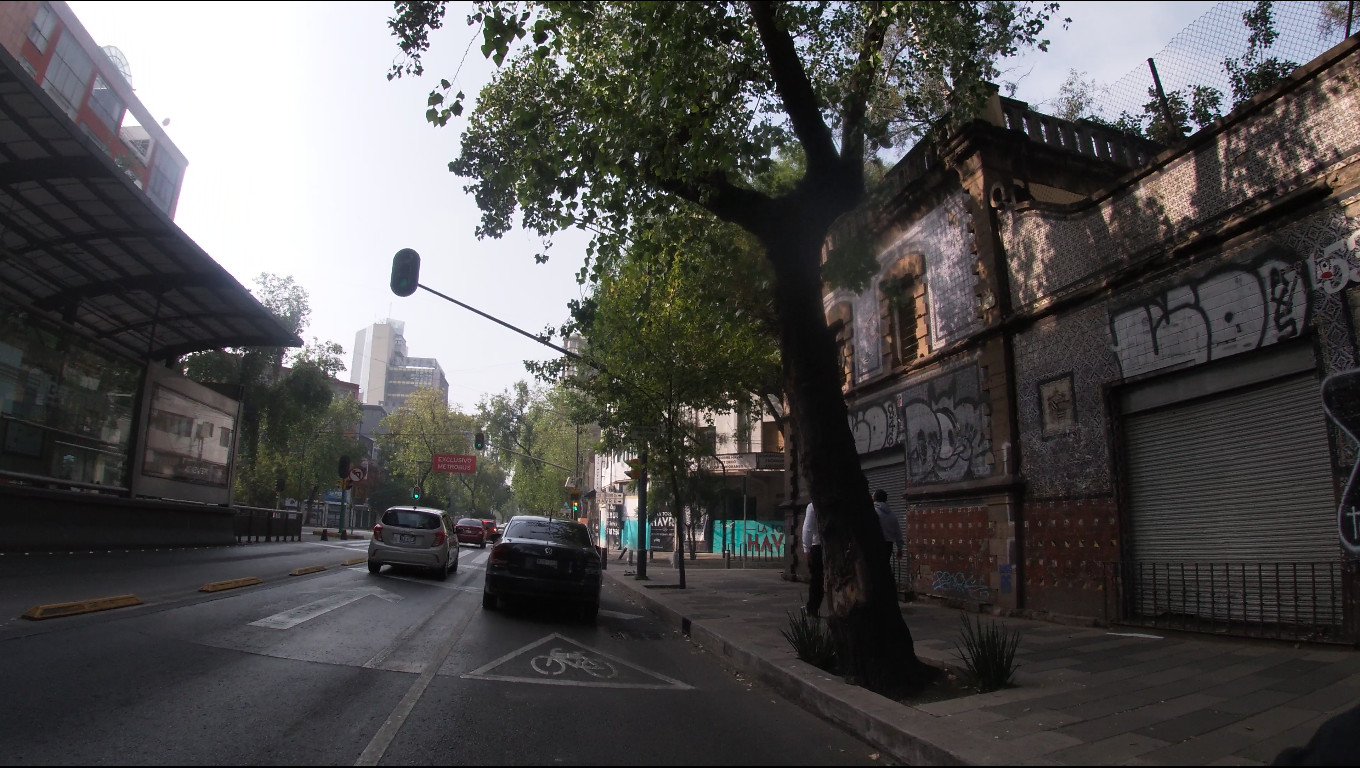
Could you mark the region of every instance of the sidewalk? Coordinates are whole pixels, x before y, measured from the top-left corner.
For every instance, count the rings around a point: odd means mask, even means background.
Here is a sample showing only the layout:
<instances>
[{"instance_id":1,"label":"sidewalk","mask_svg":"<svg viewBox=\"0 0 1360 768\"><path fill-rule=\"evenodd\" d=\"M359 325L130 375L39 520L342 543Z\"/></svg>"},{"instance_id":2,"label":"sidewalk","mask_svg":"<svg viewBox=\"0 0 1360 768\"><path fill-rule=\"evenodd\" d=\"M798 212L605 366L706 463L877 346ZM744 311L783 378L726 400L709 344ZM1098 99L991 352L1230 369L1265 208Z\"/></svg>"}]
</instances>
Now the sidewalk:
<instances>
[{"instance_id":1,"label":"sidewalk","mask_svg":"<svg viewBox=\"0 0 1360 768\"><path fill-rule=\"evenodd\" d=\"M1165 764L1268 765L1283 748L1304 745L1322 722L1360 702L1360 652L1346 647L1229 639L1128 628L1092 628L1008 618L1000 622L1023 631L1013 689L910 707L844 682L798 659L779 631L806 600L806 584L784 581L776 568L727 569L713 556L686 564L687 589L678 590L678 574L666 553L647 563L648 581L637 581L632 564L611 558L605 577L739 672L760 680L796 703L860 736L904 764L1161 765ZM953 650L959 635L960 611L924 598L900 605L920 658L930 663L961 666Z\"/></svg>"}]
</instances>

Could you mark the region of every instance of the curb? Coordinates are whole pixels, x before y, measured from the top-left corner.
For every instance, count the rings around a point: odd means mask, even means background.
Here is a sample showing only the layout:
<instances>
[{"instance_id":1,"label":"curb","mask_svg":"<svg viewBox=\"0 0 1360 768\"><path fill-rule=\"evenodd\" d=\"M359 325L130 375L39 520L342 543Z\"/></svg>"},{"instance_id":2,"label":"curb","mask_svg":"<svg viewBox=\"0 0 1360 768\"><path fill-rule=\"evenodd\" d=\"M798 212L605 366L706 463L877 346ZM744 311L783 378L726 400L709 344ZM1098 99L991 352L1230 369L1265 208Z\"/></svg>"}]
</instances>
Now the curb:
<instances>
[{"instance_id":1,"label":"curb","mask_svg":"<svg viewBox=\"0 0 1360 768\"><path fill-rule=\"evenodd\" d=\"M637 597L646 608L673 626L678 626L691 641L711 652L728 667L753 677L804 709L843 728L907 765L971 765L977 763L914 732L948 728L937 716L898 703L866 689L846 683L793 657L778 661L767 659L740 642L731 640L702 621L690 619L642 589L627 583L624 579L610 574L611 580ZM950 741L949 734L942 734L942 741Z\"/></svg>"},{"instance_id":2,"label":"curb","mask_svg":"<svg viewBox=\"0 0 1360 768\"><path fill-rule=\"evenodd\" d=\"M264 582L256 577L243 577L240 578L209 583L202 586L199 590L201 592L213 592L255 585Z\"/></svg>"},{"instance_id":3,"label":"curb","mask_svg":"<svg viewBox=\"0 0 1360 768\"><path fill-rule=\"evenodd\" d=\"M131 594L127 594L88 600L34 606L23 614L23 618L34 620L40 620L133 606L143 604L142 600Z\"/></svg>"}]
</instances>

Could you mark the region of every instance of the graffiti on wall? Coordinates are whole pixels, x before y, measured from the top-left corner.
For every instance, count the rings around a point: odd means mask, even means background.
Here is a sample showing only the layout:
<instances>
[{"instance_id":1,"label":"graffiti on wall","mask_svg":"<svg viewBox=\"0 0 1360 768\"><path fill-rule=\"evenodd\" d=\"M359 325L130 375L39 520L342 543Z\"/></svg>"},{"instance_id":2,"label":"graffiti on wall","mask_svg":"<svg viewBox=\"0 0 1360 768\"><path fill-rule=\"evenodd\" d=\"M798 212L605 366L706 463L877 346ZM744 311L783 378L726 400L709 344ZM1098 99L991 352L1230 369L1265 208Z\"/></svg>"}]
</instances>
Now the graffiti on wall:
<instances>
[{"instance_id":1,"label":"graffiti on wall","mask_svg":"<svg viewBox=\"0 0 1360 768\"><path fill-rule=\"evenodd\" d=\"M785 527L783 522L775 521L739 520L715 521L712 534L712 553L730 552L737 555L748 555L766 557L783 557L786 543Z\"/></svg>"},{"instance_id":2,"label":"graffiti on wall","mask_svg":"<svg viewBox=\"0 0 1360 768\"><path fill-rule=\"evenodd\" d=\"M932 592L946 596L982 601L990 600L991 594L985 582L975 575L961 572L935 571L931 586Z\"/></svg>"},{"instance_id":3,"label":"graffiti on wall","mask_svg":"<svg viewBox=\"0 0 1360 768\"><path fill-rule=\"evenodd\" d=\"M849 417L850 426L855 438L858 453L863 454L879 450L898 446L901 442L902 428L900 416L900 392L850 409Z\"/></svg>"},{"instance_id":4,"label":"graffiti on wall","mask_svg":"<svg viewBox=\"0 0 1360 768\"><path fill-rule=\"evenodd\" d=\"M907 478L912 482L949 482L990 475L990 408L982 393L979 368L973 363L963 368L934 378L922 384L904 389L898 396L902 427L902 441L905 445Z\"/></svg>"},{"instance_id":5,"label":"graffiti on wall","mask_svg":"<svg viewBox=\"0 0 1360 768\"><path fill-rule=\"evenodd\" d=\"M1356 229L1349 236L1337 239L1312 259L1314 285L1327 293L1336 294L1352 282L1360 282L1360 229Z\"/></svg>"},{"instance_id":6,"label":"graffiti on wall","mask_svg":"<svg viewBox=\"0 0 1360 768\"><path fill-rule=\"evenodd\" d=\"M1267 258L1253 267L1236 266L1209 274L1194 283L1176 286L1139 304L1111 314L1110 323L1113 347L1124 378L1173 367L1185 367L1231 356L1301 335L1309 313L1307 289L1298 267L1277 258Z\"/></svg>"}]
</instances>

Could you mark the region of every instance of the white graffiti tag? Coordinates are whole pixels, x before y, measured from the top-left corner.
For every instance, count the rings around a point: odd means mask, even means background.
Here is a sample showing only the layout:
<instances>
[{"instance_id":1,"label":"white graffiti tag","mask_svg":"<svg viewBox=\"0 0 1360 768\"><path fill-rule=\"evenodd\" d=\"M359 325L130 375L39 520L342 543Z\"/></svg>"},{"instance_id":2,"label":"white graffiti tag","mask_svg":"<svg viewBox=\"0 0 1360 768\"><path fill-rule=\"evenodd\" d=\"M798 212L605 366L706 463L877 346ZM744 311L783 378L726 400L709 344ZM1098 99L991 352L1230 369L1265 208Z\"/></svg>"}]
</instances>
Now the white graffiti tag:
<instances>
[{"instance_id":1,"label":"white graffiti tag","mask_svg":"<svg viewBox=\"0 0 1360 768\"><path fill-rule=\"evenodd\" d=\"M990 445L986 427L987 406L964 400L957 402L947 394L930 403L916 399L905 403L903 411L908 477L915 481L931 480L946 481L960 480L968 476L981 477L989 474L986 458Z\"/></svg>"},{"instance_id":2,"label":"white graffiti tag","mask_svg":"<svg viewBox=\"0 0 1360 768\"><path fill-rule=\"evenodd\" d=\"M1110 317L1115 351L1124 377L1173 367L1183 367L1222 358L1298 336L1304 329L1308 306L1306 289L1298 269L1275 259L1265 261L1252 270L1235 268L1212 274L1196 284L1178 286L1140 306L1126 309Z\"/></svg>"}]
</instances>

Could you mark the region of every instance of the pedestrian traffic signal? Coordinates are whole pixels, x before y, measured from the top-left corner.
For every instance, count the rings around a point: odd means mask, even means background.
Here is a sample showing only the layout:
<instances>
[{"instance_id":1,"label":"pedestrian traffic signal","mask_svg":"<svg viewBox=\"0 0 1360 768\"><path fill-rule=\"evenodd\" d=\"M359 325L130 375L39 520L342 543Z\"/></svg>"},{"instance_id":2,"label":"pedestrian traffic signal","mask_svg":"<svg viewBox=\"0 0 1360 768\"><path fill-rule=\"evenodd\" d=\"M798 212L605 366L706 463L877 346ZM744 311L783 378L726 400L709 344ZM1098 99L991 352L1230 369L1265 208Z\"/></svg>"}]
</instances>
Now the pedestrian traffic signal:
<instances>
[{"instance_id":1,"label":"pedestrian traffic signal","mask_svg":"<svg viewBox=\"0 0 1360 768\"><path fill-rule=\"evenodd\" d=\"M483 432L479 431L475 433L474 442L474 446L477 451L482 451L485 447L485 436Z\"/></svg>"},{"instance_id":2,"label":"pedestrian traffic signal","mask_svg":"<svg viewBox=\"0 0 1360 768\"><path fill-rule=\"evenodd\" d=\"M413 501L417 501L421 499L423 488L419 485L415 485L412 490L412 495Z\"/></svg>"},{"instance_id":3,"label":"pedestrian traffic signal","mask_svg":"<svg viewBox=\"0 0 1360 768\"><path fill-rule=\"evenodd\" d=\"M416 251L406 248L398 251L393 258L390 286L393 293L401 297L407 297L414 293L418 286L420 262L420 257Z\"/></svg>"},{"instance_id":4,"label":"pedestrian traffic signal","mask_svg":"<svg viewBox=\"0 0 1360 768\"><path fill-rule=\"evenodd\" d=\"M636 457L632 459L628 459L626 463L631 468L624 473L631 479L637 480L640 476L643 468L642 461Z\"/></svg>"}]
</instances>

